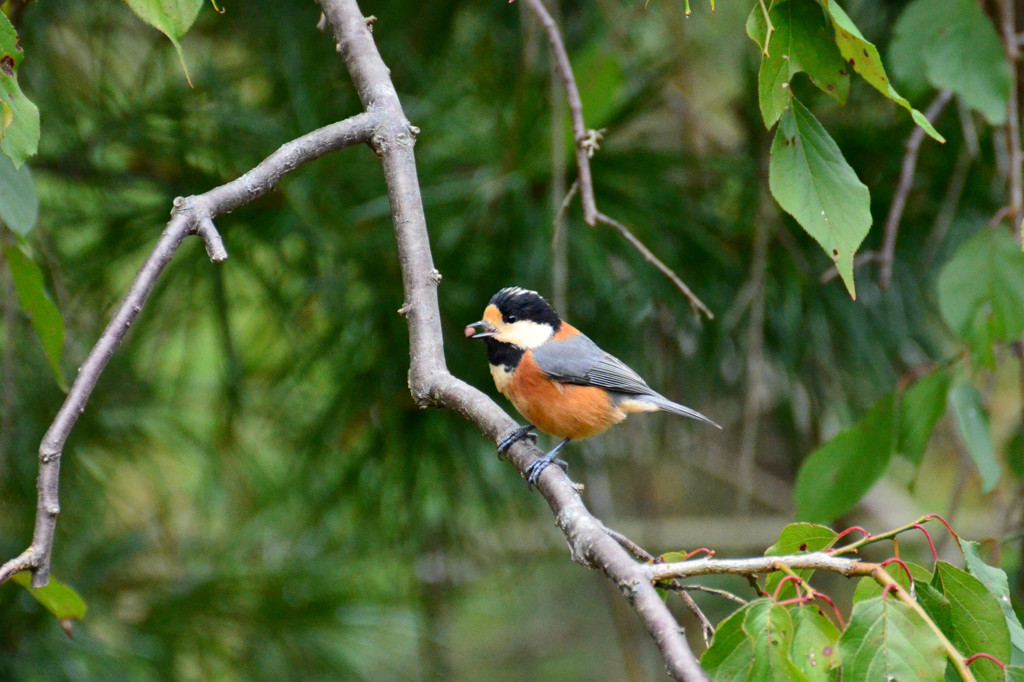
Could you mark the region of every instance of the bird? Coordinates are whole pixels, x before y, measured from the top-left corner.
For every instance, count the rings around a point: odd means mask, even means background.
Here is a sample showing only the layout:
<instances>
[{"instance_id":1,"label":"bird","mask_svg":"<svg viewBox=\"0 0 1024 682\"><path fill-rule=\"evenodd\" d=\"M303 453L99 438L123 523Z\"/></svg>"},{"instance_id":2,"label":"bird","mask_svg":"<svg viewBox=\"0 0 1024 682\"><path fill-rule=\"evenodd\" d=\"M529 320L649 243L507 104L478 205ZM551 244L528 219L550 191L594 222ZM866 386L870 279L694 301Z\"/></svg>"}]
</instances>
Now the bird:
<instances>
[{"instance_id":1,"label":"bird","mask_svg":"<svg viewBox=\"0 0 1024 682\"><path fill-rule=\"evenodd\" d=\"M531 489L545 468L553 462L565 470L568 464L556 456L570 441L596 436L636 412L664 411L698 420L719 428L719 424L697 411L672 401L650 388L643 378L623 362L600 348L595 342L560 317L551 305L535 291L519 287L506 287L495 293L486 307L482 319L466 326L464 333L467 339L482 340L486 344L490 371L498 391L507 397L528 423L505 436L498 444L499 455L504 455L513 443L532 434L534 428L563 440L529 466L525 473Z\"/></svg>"}]
</instances>

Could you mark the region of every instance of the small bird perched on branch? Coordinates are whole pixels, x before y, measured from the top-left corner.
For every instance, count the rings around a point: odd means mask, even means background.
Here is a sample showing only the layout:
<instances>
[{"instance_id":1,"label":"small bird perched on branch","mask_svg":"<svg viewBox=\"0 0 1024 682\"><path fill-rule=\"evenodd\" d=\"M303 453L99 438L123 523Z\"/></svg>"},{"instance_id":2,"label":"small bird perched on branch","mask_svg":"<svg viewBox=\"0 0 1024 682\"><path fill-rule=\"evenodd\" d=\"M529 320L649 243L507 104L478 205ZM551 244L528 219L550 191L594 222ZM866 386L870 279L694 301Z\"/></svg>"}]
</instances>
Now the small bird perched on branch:
<instances>
[{"instance_id":1,"label":"small bird perched on branch","mask_svg":"<svg viewBox=\"0 0 1024 682\"><path fill-rule=\"evenodd\" d=\"M636 412L664 411L700 420L719 428L718 424L697 411L669 400L655 391L631 368L599 347L577 329L560 318L556 311L537 292L515 287L501 289L492 297L481 320L465 327L466 338L483 339L487 346L490 369L497 388L529 422L503 438L498 445L500 455L536 427L542 432L564 439L551 450L528 467L527 478L530 485L535 484L541 472L552 462L566 470L568 464L556 456L569 441L597 435Z\"/></svg>"}]
</instances>

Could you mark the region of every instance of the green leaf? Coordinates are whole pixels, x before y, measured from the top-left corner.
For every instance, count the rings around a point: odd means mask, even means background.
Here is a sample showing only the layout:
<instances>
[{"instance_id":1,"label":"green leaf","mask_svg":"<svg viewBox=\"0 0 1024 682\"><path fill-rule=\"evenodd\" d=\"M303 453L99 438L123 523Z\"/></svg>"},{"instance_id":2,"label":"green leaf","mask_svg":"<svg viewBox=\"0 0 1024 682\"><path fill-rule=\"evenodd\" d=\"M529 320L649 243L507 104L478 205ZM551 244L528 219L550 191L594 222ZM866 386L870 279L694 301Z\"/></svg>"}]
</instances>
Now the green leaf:
<instances>
[{"instance_id":1,"label":"green leaf","mask_svg":"<svg viewBox=\"0 0 1024 682\"><path fill-rule=\"evenodd\" d=\"M765 49L765 42L767 38L767 25L765 21L764 14L759 4L755 3L750 12L745 23L745 30L748 36L762 51L762 56L766 58ZM769 47L767 51L769 55L772 51L769 45ZM778 28L775 24L775 20L773 17L773 27ZM764 58L760 67L764 69Z\"/></svg>"},{"instance_id":2,"label":"green leaf","mask_svg":"<svg viewBox=\"0 0 1024 682\"><path fill-rule=\"evenodd\" d=\"M61 621L70 620L83 620L87 609L86 603L74 589L51 576L48 585L42 588L31 588L31 573L23 572L13 575L12 581L26 589L44 608Z\"/></svg>"},{"instance_id":3,"label":"green leaf","mask_svg":"<svg viewBox=\"0 0 1024 682\"><path fill-rule=\"evenodd\" d=\"M45 289L42 272L38 266L27 254L22 244L17 246L5 246L4 250L21 307L30 317L34 328L42 343L45 354L60 387L66 391L66 382L60 366L64 337L64 327L59 310Z\"/></svg>"},{"instance_id":4,"label":"green leaf","mask_svg":"<svg viewBox=\"0 0 1024 682\"><path fill-rule=\"evenodd\" d=\"M18 68L24 56L16 31L6 16L0 11L0 94L3 112L0 118L0 150L12 160L15 168L20 168L23 162L37 151L40 129L39 113L37 108L23 93L17 80Z\"/></svg>"},{"instance_id":5,"label":"green leaf","mask_svg":"<svg viewBox=\"0 0 1024 682\"><path fill-rule=\"evenodd\" d=\"M835 34L835 40L844 59L871 85L888 98L907 109L915 122L933 138L940 142L946 142L921 112L913 108L908 101L895 90L888 78L876 47L865 39L856 26L841 7L833 0L819 0L831 19Z\"/></svg>"},{"instance_id":6,"label":"green leaf","mask_svg":"<svg viewBox=\"0 0 1024 682\"><path fill-rule=\"evenodd\" d=\"M766 556L773 556L805 553L818 551L831 547L838 536L836 532L825 526L808 523L794 523L785 527L776 542L764 552ZM780 572L768 574L766 581L765 591L774 595L776 588L784 577ZM781 599L795 596L796 585L787 584L779 595ZM813 574L813 570L805 569L796 572L802 579L807 580Z\"/></svg>"},{"instance_id":7,"label":"green leaf","mask_svg":"<svg viewBox=\"0 0 1024 682\"><path fill-rule=\"evenodd\" d=\"M661 563L668 563L684 561L688 558L688 553L684 551L669 551L658 556L658 561Z\"/></svg>"},{"instance_id":8,"label":"green leaf","mask_svg":"<svg viewBox=\"0 0 1024 682\"><path fill-rule=\"evenodd\" d=\"M1006 573L1000 568L989 565L981 559L979 551L979 543L960 539L960 546L963 553L968 571L982 582L988 590L996 599L1005 617L1013 648L1013 664L1024 664L1024 629L1012 606Z\"/></svg>"},{"instance_id":9,"label":"green leaf","mask_svg":"<svg viewBox=\"0 0 1024 682\"><path fill-rule=\"evenodd\" d=\"M1008 230L983 230L961 246L941 271L938 281L938 296L941 313L953 332L970 346L974 355L991 366L993 360L991 345L996 342L1006 342L1019 339L1024 333L1024 254Z\"/></svg>"},{"instance_id":10,"label":"green leaf","mask_svg":"<svg viewBox=\"0 0 1024 682\"><path fill-rule=\"evenodd\" d=\"M943 679L946 664L941 641L915 611L890 595L861 601L855 604L847 627L839 640L843 680L913 680L917 682L939 681Z\"/></svg>"},{"instance_id":11,"label":"green leaf","mask_svg":"<svg viewBox=\"0 0 1024 682\"><path fill-rule=\"evenodd\" d=\"M36 223L39 205L34 182L28 167L23 164L19 170L7 156L0 156L0 221L16 233L26 235Z\"/></svg>"},{"instance_id":12,"label":"green leaf","mask_svg":"<svg viewBox=\"0 0 1024 682\"><path fill-rule=\"evenodd\" d=\"M917 0L907 6L894 27L894 36L889 51L889 59L894 77L902 83L915 83L923 74L934 88L949 88L969 107L981 113L994 127L1005 123L1007 102L1010 94L1011 74L998 34L979 4L973 0Z\"/></svg>"},{"instance_id":13,"label":"green leaf","mask_svg":"<svg viewBox=\"0 0 1024 682\"><path fill-rule=\"evenodd\" d=\"M178 54L185 75L191 85L183 52L179 41L193 24L198 13L203 4L204 0L124 0L136 15L146 23L161 31L169 38Z\"/></svg>"},{"instance_id":14,"label":"green leaf","mask_svg":"<svg viewBox=\"0 0 1024 682\"><path fill-rule=\"evenodd\" d=\"M838 536L836 532L827 526L809 523L794 523L786 526L775 543L765 551L765 555L781 555L814 552L831 547Z\"/></svg>"},{"instance_id":15,"label":"green leaf","mask_svg":"<svg viewBox=\"0 0 1024 682\"><path fill-rule=\"evenodd\" d=\"M967 447L969 454L977 467L982 479L982 492L987 493L994 489L1000 477L1000 469L992 442L987 416L981 404L981 398L972 384L964 383L953 388L949 394L949 400L954 413L959 431Z\"/></svg>"},{"instance_id":16,"label":"green leaf","mask_svg":"<svg viewBox=\"0 0 1024 682\"><path fill-rule=\"evenodd\" d=\"M754 655L754 645L743 629L744 620L756 602L752 602L732 614L718 625L709 648L705 651L701 659L701 665L712 678L721 682L727 682L751 679Z\"/></svg>"},{"instance_id":17,"label":"green leaf","mask_svg":"<svg viewBox=\"0 0 1024 682\"><path fill-rule=\"evenodd\" d=\"M947 403L947 395L951 379L950 374L945 368L940 368L923 376L904 392L900 401L900 413L897 446L897 451L907 459L916 464L920 462L935 425L945 412Z\"/></svg>"},{"instance_id":18,"label":"green leaf","mask_svg":"<svg viewBox=\"0 0 1024 682\"><path fill-rule=\"evenodd\" d=\"M839 631L829 618L816 607L804 605L791 610L790 614L794 625L794 638L790 657L796 667L812 682L827 682L832 679L831 671L839 666L840 661L837 643L840 636Z\"/></svg>"},{"instance_id":19,"label":"green leaf","mask_svg":"<svg viewBox=\"0 0 1024 682\"><path fill-rule=\"evenodd\" d=\"M938 589L929 582L920 581L916 585L916 594L918 601L932 620L945 633L953 632L954 627L951 613L952 606L948 598Z\"/></svg>"},{"instance_id":20,"label":"green leaf","mask_svg":"<svg viewBox=\"0 0 1024 682\"><path fill-rule=\"evenodd\" d=\"M1024 682L1024 667L1016 666L1008 666L1005 672L1006 674L1005 678L1007 682Z\"/></svg>"},{"instance_id":21,"label":"green leaf","mask_svg":"<svg viewBox=\"0 0 1024 682\"><path fill-rule=\"evenodd\" d=\"M868 189L857 177L832 139L811 113L796 99L782 116L771 150L769 181L771 192L782 208L792 215L821 246L833 261L851 296L855 298L853 271L854 254L871 226L870 199Z\"/></svg>"},{"instance_id":22,"label":"green leaf","mask_svg":"<svg viewBox=\"0 0 1024 682\"><path fill-rule=\"evenodd\" d=\"M782 0L773 5L769 14L775 30L769 49L769 55L763 55L759 73L759 102L765 125L769 129L776 123L792 99L791 80L797 73L805 72L813 84L844 105L851 85L846 63L841 56L829 31L829 25L820 7L811 0ZM764 45L767 29L761 7L755 4L747 20L746 29L752 40L760 46Z\"/></svg>"},{"instance_id":23,"label":"green leaf","mask_svg":"<svg viewBox=\"0 0 1024 682\"><path fill-rule=\"evenodd\" d=\"M987 653L1005 663L1009 662L1011 647L1010 636L1005 618L995 596L974 576L941 560L937 565L932 585L941 591L950 604L950 622L952 630L944 632L962 654L969 656L979 652ZM971 670L980 682L987 680L994 682L1004 679L1000 667L988 660L979 660L972 665Z\"/></svg>"},{"instance_id":24,"label":"green leaf","mask_svg":"<svg viewBox=\"0 0 1024 682\"><path fill-rule=\"evenodd\" d=\"M795 498L798 518L815 522L828 522L849 510L867 491L884 472L892 456L894 443L894 394L891 393L876 404L860 422L837 434L834 438L817 449L803 462L797 475Z\"/></svg>"},{"instance_id":25,"label":"green leaf","mask_svg":"<svg viewBox=\"0 0 1024 682\"><path fill-rule=\"evenodd\" d=\"M804 680L808 678L790 658L790 648L794 645L795 627L787 609L767 599L760 599L750 603L735 612L718 625L711 645L701 658L701 665L710 676L719 682L773 680ZM827 625L800 616L809 641L802 643L801 656L811 656L815 647L821 646L821 658L827 663L828 657L820 636L812 637L813 629L828 634Z\"/></svg>"},{"instance_id":26,"label":"green leaf","mask_svg":"<svg viewBox=\"0 0 1024 682\"><path fill-rule=\"evenodd\" d=\"M792 682L801 682L807 680L806 676L799 670L790 658L790 653L794 639L794 626L787 608L767 600L760 600L751 604L743 624L743 630L753 642L754 658L750 676L754 680L786 680Z\"/></svg>"}]
</instances>

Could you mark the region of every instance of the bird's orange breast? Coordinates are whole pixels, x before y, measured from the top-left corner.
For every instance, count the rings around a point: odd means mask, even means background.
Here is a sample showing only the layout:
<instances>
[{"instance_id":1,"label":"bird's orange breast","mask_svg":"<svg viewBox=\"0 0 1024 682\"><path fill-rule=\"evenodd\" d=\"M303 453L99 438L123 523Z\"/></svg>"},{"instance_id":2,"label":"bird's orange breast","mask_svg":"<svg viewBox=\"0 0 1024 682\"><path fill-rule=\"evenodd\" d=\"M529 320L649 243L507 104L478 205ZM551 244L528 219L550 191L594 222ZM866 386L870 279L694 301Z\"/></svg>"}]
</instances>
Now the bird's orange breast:
<instances>
[{"instance_id":1,"label":"bird's orange breast","mask_svg":"<svg viewBox=\"0 0 1024 682\"><path fill-rule=\"evenodd\" d=\"M607 392L597 387L561 383L548 378L537 365L531 351L527 350L515 370L501 379L495 375L496 386L528 421L547 434L562 438L581 439L599 434L626 417L625 413L614 405Z\"/></svg>"}]
</instances>

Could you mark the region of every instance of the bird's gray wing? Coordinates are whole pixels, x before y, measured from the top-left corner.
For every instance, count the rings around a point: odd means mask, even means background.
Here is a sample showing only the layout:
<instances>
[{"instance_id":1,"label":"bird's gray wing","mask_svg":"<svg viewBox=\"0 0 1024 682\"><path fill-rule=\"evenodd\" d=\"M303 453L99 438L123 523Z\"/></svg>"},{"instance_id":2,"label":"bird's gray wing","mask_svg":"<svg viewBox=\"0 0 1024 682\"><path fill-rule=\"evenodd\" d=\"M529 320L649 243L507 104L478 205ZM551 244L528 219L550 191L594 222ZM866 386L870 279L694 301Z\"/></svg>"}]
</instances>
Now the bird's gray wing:
<instances>
[{"instance_id":1,"label":"bird's gray wing","mask_svg":"<svg viewBox=\"0 0 1024 682\"><path fill-rule=\"evenodd\" d=\"M642 378L623 362L599 348L594 342L581 333L566 340L552 341L532 350L533 357L542 371L552 379L566 383L598 387L613 391L630 394L649 395L654 393Z\"/></svg>"}]
</instances>

